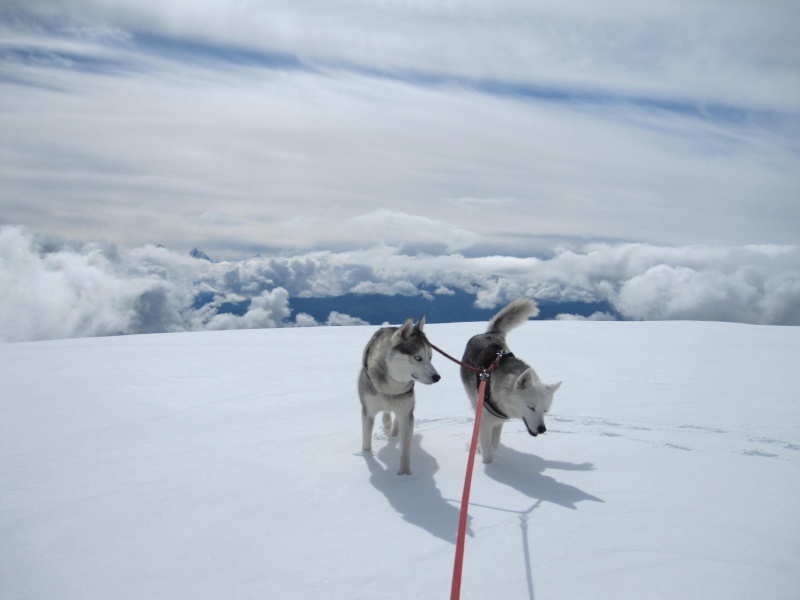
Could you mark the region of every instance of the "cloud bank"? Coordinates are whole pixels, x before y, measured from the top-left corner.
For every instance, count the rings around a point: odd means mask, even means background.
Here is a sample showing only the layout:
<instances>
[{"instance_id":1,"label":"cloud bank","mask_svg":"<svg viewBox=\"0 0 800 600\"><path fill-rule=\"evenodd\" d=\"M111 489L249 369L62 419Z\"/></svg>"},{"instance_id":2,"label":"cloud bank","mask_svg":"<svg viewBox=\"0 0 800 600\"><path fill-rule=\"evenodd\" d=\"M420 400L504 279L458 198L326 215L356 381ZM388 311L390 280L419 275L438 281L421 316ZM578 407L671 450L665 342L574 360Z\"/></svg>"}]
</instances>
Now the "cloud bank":
<instances>
[{"instance_id":1,"label":"cloud bank","mask_svg":"<svg viewBox=\"0 0 800 600\"><path fill-rule=\"evenodd\" d=\"M521 295L558 302L608 302L621 318L650 320L673 319L719 320L778 325L800 325L800 247L794 246L701 247L660 247L643 244L592 244L577 248L562 247L548 259L493 256L472 258L461 255L410 255L386 244L354 252L312 252L290 256L257 257L241 261L215 263L150 245L125 251L108 244L67 242L39 235L18 226L3 226L0 235L0 342L91 336L224 329L323 325L364 324L358 317L332 311L324 324L291 309L291 298L340 296L353 293L425 297L434 302L436 294L469 293L478 307L495 308ZM589 319L612 318L600 312Z\"/></svg>"}]
</instances>

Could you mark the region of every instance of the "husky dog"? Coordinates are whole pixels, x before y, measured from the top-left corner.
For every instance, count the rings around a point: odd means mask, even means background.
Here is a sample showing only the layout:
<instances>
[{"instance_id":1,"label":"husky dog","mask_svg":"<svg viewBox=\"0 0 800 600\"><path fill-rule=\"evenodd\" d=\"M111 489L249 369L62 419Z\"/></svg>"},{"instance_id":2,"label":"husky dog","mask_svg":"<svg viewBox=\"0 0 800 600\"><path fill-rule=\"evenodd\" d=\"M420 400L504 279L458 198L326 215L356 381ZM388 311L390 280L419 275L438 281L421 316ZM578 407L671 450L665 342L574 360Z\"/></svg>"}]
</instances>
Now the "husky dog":
<instances>
[{"instance_id":1,"label":"husky dog","mask_svg":"<svg viewBox=\"0 0 800 600\"><path fill-rule=\"evenodd\" d=\"M480 449L484 463L492 463L493 451L497 450L504 423L511 418L522 418L531 436L545 433L544 416L550 409L555 391L559 388L561 382L551 385L544 384L530 366L510 353L504 337L509 331L522 324L530 317L538 315L538 307L532 299L518 299L513 301L492 318L485 333L474 336L468 341L462 360L464 364L486 369L495 359L500 352L504 353L497 368L493 371L487 383L479 435ZM476 374L462 366L460 371L462 382L474 408L477 408L479 379Z\"/></svg>"},{"instance_id":2,"label":"husky dog","mask_svg":"<svg viewBox=\"0 0 800 600\"><path fill-rule=\"evenodd\" d=\"M415 325L410 317L401 327L385 327L378 330L369 341L364 351L361 371L358 380L358 391L362 409L362 449L366 452L371 451L373 426L376 414L383 411L383 427L391 430L391 437L400 436L401 448L399 475L410 475L410 452L414 423L413 411L415 403L414 386L415 382L430 384L440 381L440 376L431 362L432 349L423 331L425 320L424 315ZM393 425L390 412L395 414Z\"/></svg>"}]
</instances>

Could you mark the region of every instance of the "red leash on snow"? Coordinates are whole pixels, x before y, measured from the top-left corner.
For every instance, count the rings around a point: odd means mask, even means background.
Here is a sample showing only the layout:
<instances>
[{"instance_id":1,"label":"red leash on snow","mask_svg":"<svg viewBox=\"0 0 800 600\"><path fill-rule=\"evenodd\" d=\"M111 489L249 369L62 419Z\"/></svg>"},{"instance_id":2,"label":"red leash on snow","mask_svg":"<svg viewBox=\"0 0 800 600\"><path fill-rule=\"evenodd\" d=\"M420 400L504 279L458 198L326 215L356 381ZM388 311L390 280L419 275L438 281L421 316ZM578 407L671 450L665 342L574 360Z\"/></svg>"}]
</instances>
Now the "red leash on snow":
<instances>
[{"instance_id":1,"label":"red leash on snow","mask_svg":"<svg viewBox=\"0 0 800 600\"><path fill-rule=\"evenodd\" d=\"M480 381L473 433L469 451L468 460L463 491L460 510L456 548L451 589L451 600L459 600L460 596L466 529L468 517L468 508L474 464L485 394L485 390L489 377L489 373L480 373Z\"/></svg>"},{"instance_id":2,"label":"red leash on snow","mask_svg":"<svg viewBox=\"0 0 800 600\"><path fill-rule=\"evenodd\" d=\"M473 433L470 446L460 509L450 600L459 600L460 596L468 512L469 499L480 425L483 409L486 388L492 372L497 368L504 354L499 352L493 363L485 369L476 368L459 361L432 344L432 348L454 362L469 370L478 374L479 378L478 401L477 401Z\"/></svg>"}]
</instances>

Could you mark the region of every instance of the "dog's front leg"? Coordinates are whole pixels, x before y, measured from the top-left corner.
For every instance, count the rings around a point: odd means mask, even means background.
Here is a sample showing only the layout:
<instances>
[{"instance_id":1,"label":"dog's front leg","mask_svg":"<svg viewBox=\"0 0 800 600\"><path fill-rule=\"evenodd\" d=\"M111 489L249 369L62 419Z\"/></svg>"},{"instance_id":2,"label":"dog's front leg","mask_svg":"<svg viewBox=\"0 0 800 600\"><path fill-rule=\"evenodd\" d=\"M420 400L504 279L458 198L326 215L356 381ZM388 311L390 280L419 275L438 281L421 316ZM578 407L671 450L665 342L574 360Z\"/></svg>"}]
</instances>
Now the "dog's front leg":
<instances>
[{"instance_id":1,"label":"dog's front leg","mask_svg":"<svg viewBox=\"0 0 800 600\"><path fill-rule=\"evenodd\" d=\"M502 421L492 428L492 446L493 450L497 450L499 443L504 423Z\"/></svg>"},{"instance_id":2,"label":"dog's front leg","mask_svg":"<svg viewBox=\"0 0 800 600\"><path fill-rule=\"evenodd\" d=\"M372 433L374 426L374 415L370 415L365 407L362 407L362 451L368 452L372 450Z\"/></svg>"},{"instance_id":3,"label":"dog's front leg","mask_svg":"<svg viewBox=\"0 0 800 600\"><path fill-rule=\"evenodd\" d=\"M396 422L400 422L400 431L399 429L401 447L400 468L397 475L411 475L410 464L410 452L413 436L414 420L413 407L406 416L395 415Z\"/></svg>"},{"instance_id":4,"label":"dog's front leg","mask_svg":"<svg viewBox=\"0 0 800 600\"><path fill-rule=\"evenodd\" d=\"M480 449L483 463L488 464L493 462L493 427L484 420L480 426L479 437Z\"/></svg>"}]
</instances>

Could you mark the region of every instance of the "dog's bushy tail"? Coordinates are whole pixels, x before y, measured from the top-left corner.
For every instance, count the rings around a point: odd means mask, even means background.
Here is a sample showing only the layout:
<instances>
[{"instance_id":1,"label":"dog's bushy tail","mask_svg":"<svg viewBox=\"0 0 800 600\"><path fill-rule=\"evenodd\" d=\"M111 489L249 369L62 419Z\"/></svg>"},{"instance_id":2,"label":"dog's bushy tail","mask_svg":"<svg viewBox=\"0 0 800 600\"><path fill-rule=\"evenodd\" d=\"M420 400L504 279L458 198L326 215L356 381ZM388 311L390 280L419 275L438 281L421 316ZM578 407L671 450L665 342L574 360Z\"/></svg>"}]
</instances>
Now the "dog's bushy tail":
<instances>
[{"instance_id":1,"label":"dog's bushy tail","mask_svg":"<svg viewBox=\"0 0 800 600\"><path fill-rule=\"evenodd\" d=\"M520 298L512 301L492 318L487 329L487 333L505 334L509 331L523 324L530 317L536 317L539 313L538 306L534 300L527 298Z\"/></svg>"}]
</instances>

